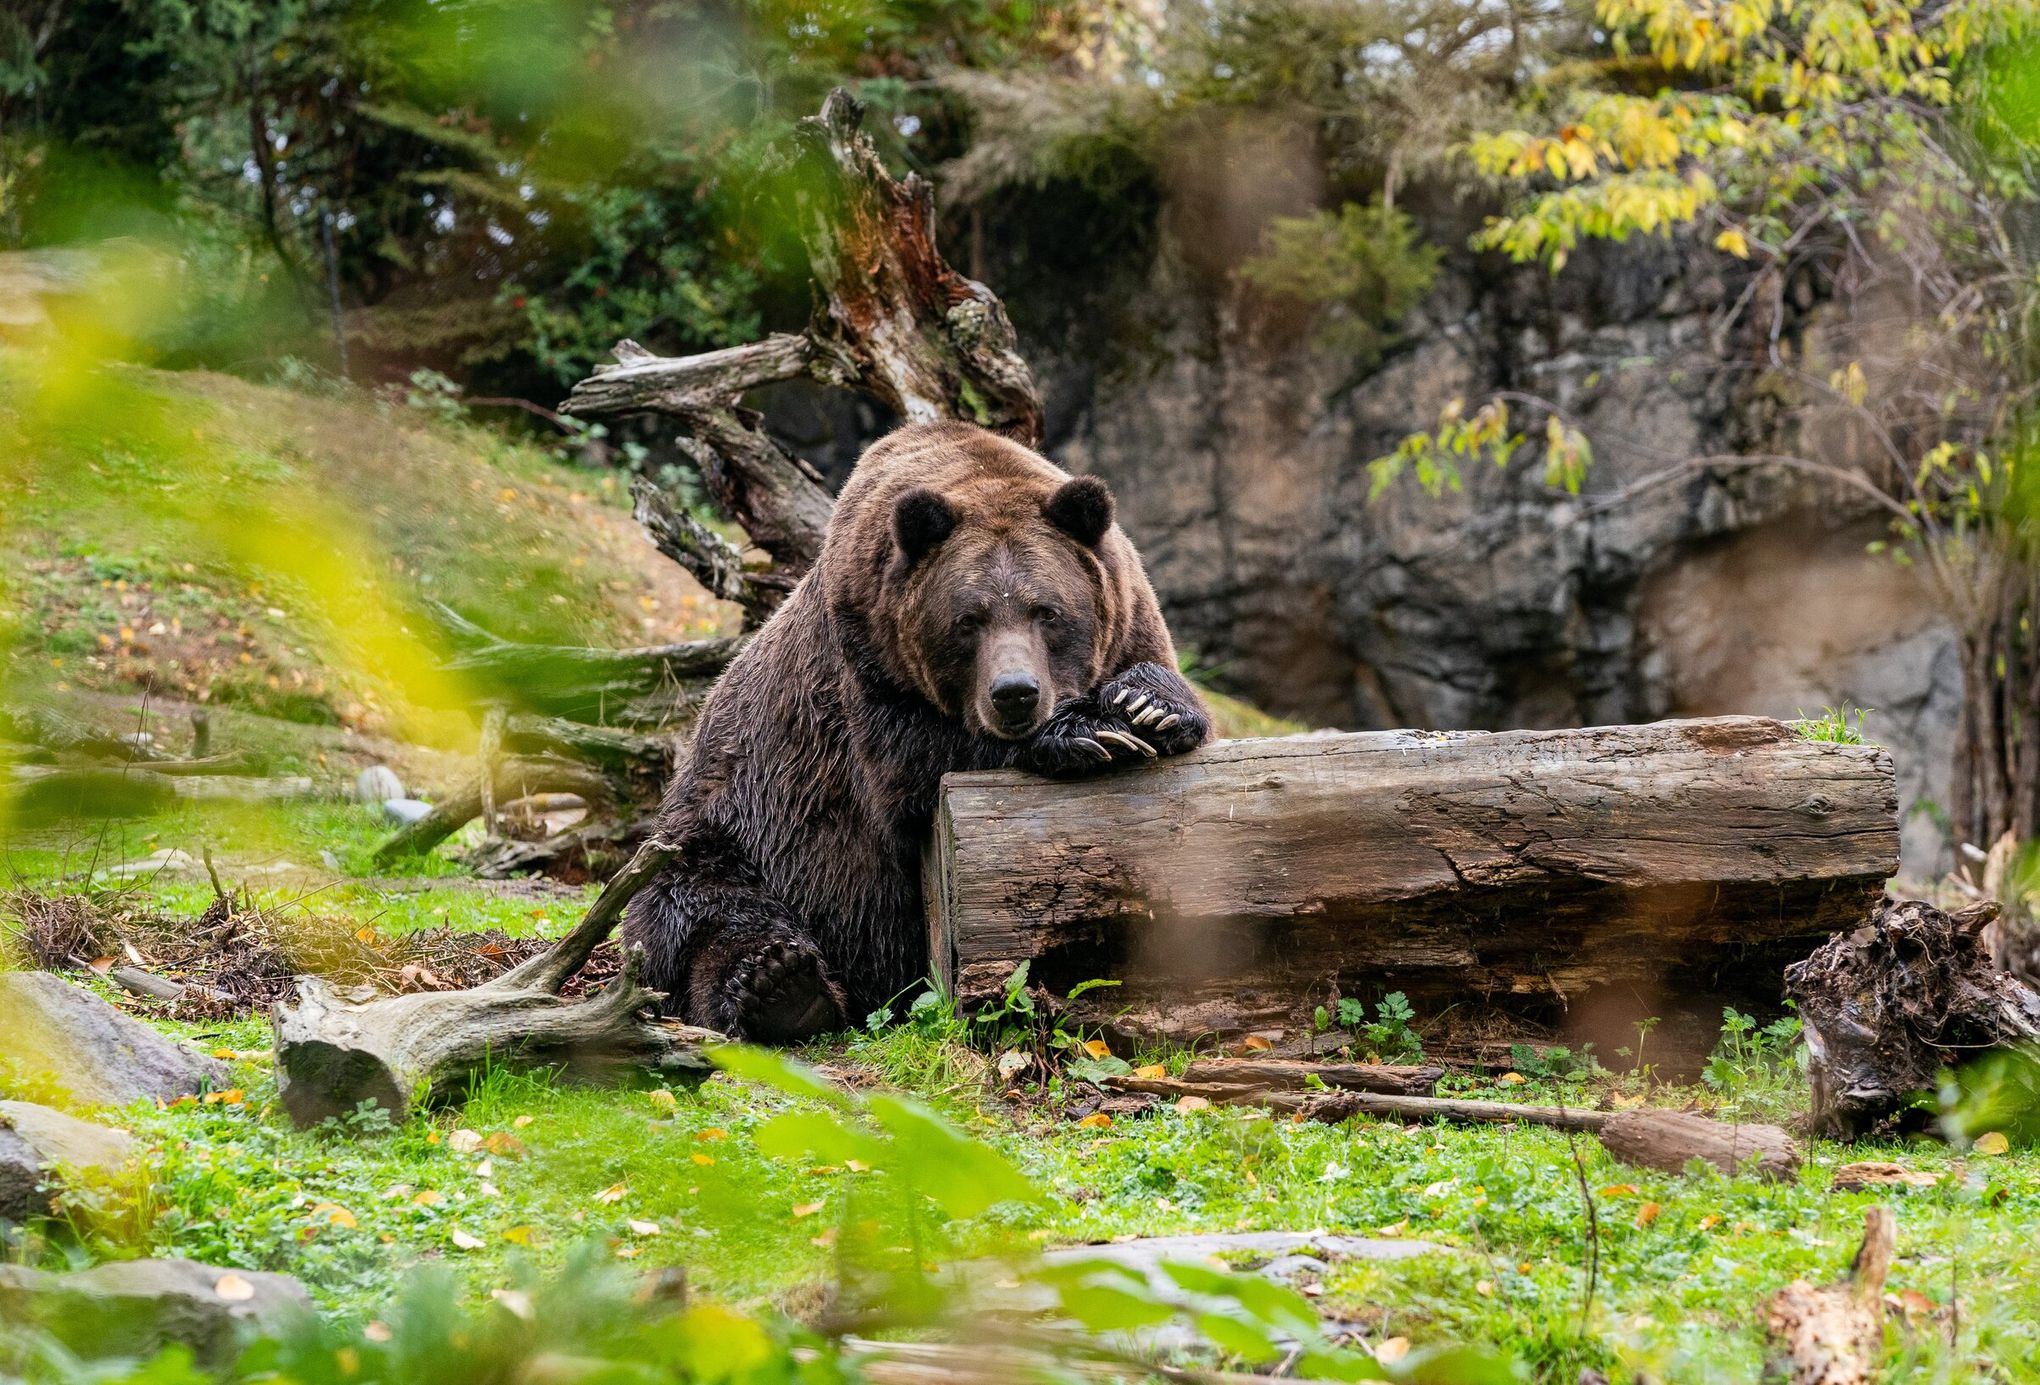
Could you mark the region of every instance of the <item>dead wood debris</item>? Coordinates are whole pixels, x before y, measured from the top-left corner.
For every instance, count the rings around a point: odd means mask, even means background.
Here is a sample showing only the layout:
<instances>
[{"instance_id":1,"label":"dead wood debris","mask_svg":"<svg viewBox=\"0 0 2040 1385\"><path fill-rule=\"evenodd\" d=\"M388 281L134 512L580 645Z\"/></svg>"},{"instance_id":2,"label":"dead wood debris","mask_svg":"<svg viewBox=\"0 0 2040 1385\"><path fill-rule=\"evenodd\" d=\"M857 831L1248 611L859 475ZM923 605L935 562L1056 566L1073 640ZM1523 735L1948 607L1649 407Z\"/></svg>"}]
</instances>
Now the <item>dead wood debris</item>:
<instances>
[{"instance_id":1,"label":"dead wood debris","mask_svg":"<svg viewBox=\"0 0 2040 1385\"><path fill-rule=\"evenodd\" d=\"M1871 1379L1882 1354L1885 1310L1884 1285L1895 1252L1895 1219L1890 1209L1879 1204L1866 1210L1864 1237L1846 1277L1832 1286L1817 1287L1798 1279L1772 1295L1766 1310L1766 1329L1770 1344L1765 1367L1765 1380L1796 1385L1863 1385Z\"/></svg>"}]
</instances>

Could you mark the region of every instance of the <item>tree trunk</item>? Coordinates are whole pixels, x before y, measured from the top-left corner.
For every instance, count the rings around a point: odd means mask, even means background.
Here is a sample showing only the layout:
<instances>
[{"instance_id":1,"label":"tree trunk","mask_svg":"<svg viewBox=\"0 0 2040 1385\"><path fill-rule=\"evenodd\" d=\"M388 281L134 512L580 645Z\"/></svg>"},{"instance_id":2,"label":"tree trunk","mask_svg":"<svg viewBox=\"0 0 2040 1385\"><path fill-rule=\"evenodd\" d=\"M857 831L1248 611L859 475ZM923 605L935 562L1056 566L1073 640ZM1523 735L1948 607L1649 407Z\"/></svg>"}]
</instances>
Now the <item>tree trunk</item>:
<instances>
[{"instance_id":1,"label":"tree trunk","mask_svg":"<svg viewBox=\"0 0 2040 1385\"><path fill-rule=\"evenodd\" d=\"M940 983L966 1004L995 998L1018 963L1054 994L1096 977L1123 983L1072 1002L1072 1017L1125 1035L1190 1040L1275 1027L1308 1033L1314 1008L1334 998L1404 990L1426 1025L1425 1043L1551 1034L1598 1042L1602 1055L1637 1041L1635 1023L1654 1016L1667 1021L1648 1041L1659 1062L1695 1061L1711 1047L1723 1004L1777 1013L1782 969L1836 929L1859 924L1897 863L1895 793L1889 756L1879 747L1811 743L1765 718L1728 718L1577 731L1438 734L1393 732L1221 743L1189 756L1070 785L1005 771L947 777L925 869L933 961Z\"/></svg>"},{"instance_id":2,"label":"tree trunk","mask_svg":"<svg viewBox=\"0 0 2040 1385\"><path fill-rule=\"evenodd\" d=\"M1725 1174L1749 1173L1775 1181L1789 1181L1797 1176L1801 1160L1799 1147L1785 1131L1767 1124L1726 1123L1684 1112L1640 1109L1613 1113L1602 1126L1598 1137L1611 1154L1626 1163L1678 1173L1696 1158Z\"/></svg>"}]
</instances>

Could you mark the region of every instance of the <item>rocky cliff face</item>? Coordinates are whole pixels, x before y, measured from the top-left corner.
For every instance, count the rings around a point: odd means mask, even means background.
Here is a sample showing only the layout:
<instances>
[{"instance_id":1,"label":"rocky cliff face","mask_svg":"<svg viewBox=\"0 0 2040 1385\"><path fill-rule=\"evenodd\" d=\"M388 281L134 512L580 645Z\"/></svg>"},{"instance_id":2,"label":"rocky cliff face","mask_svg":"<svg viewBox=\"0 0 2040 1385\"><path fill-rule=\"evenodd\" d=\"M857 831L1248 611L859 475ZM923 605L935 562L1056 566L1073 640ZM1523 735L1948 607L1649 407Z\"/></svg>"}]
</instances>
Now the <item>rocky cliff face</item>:
<instances>
[{"instance_id":1,"label":"rocky cliff face","mask_svg":"<svg viewBox=\"0 0 2040 1385\"><path fill-rule=\"evenodd\" d=\"M1847 447L1809 432L1767 385L1764 342L1722 331L1723 310L1747 287L1714 256L1687 256L1659 243L1584 254L1561 276L1465 263L1450 266L1395 352L1359 379L1297 338L1271 347L1265 329L1249 334L1213 296L1158 288L1167 326L1140 359L1103 365L1036 343L1051 402L1049 449L1066 465L1110 480L1181 641L1226 684L1275 711L1338 727L1554 727L1740 711L1790 716L1845 702L1875 709L1868 728L1898 759L1907 816L1906 869L1935 870L1944 851L1931 808L1944 797L1960 680L1949 635L1909 570L1864 550L1881 523L1809 482L1774 470L1698 471L1691 460L1724 454ZM1538 395L1566 407L1597 449L1587 486L1575 497L1545 486L1536 448L1526 447L1506 472L1470 462L1462 490L1428 498L1407 481L1370 504L1367 465L1458 397L1472 407L1502 390ZM1780 348L1817 370L1823 317L1837 308L1799 302Z\"/></svg>"}]
</instances>

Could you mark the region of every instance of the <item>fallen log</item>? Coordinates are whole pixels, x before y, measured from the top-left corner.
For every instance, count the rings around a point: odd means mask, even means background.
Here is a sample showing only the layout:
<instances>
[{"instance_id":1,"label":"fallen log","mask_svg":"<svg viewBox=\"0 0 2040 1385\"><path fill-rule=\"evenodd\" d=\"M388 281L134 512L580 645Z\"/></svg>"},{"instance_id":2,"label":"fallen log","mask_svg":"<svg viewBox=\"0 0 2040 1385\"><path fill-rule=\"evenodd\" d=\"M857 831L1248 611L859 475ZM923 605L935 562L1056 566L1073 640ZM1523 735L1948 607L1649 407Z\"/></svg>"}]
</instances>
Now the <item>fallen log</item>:
<instances>
[{"instance_id":1,"label":"fallen log","mask_svg":"<svg viewBox=\"0 0 2040 1385\"><path fill-rule=\"evenodd\" d=\"M649 841L609 883L578 926L548 949L478 988L362 998L343 997L318 976L298 977L296 1005L279 1002L272 1016L280 1101L301 1128L354 1111L366 1100L402 1121L416 1101L448 1101L463 1095L473 1075L491 1063L552 1068L578 1078L598 1078L628 1067L704 1073L710 1067L702 1045L721 1036L657 1016L658 994L641 986L642 949L631 950L622 973L604 990L579 1002L562 999L560 989L615 926L628 899L671 857L671 847Z\"/></svg>"},{"instance_id":2,"label":"fallen log","mask_svg":"<svg viewBox=\"0 0 2040 1385\"><path fill-rule=\"evenodd\" d=\"M1866 1208L1864 1237L1846 1277L1835 1285L1819 1288L1798 1279L1773 1295L1766 1308L1766 1329L1769 1342L1763 1379L1791 1385L1865 1385L1876 1375L1884 1345L1883 1289L1895 1251L1895 1219L1888 1206Z\"/></svg>"},{"instance_id":3,"label":"fallen log","mask_svg":"<svg viewBox=\"0 0 2040 1385\"><path fill-rule=\"evenodd\" d=\"M1787 990L1798 1009L1807 1048L1811 1103L1808 1120L1811 1131L1843 1139L1859 1138L1895 1121L1918 1093L1934 1090L1947 1063L1973 1059L1986 1050L2040 1041L2040 994L1997 965L1983 936L1999 907L1988 901L1948 914L1922 901L1880 898L1866 924L1833 938L1785 972Z\"/></svg>"},{"instance_id":4,"label":"fallen log","mask_svg":"<svg viewBox=\"0 0 2040 1385\"><path fill-rule=\"evenodd\" d=\"M1534 1124L1556 1129L1595 1134L1612 1156L1627 1163L1679 1174L1696 1158L1728 1174L1744 1173L1778 1181L1795 1177L1801 1160L1798 1145L1787 1132L1771 1125L1722 1122L1692 1113L1647 1109L1618 1111L1405 1094L1355 1089L1327 1092L1131 1076L1108 1077L1103 1084L1114 1089L1172 1097L1197 1096L1221 1105L1258 1105L1334 1125L1361 1113L1415 1121L1442 1120L1462 1124Z\"/></svg>"},{"instance_id":5,"label":"fallen log","mask_svg":"<svg viewBox=\"0 0 2040 1385\"><path fill-rule=\"evenodd\" d=\"M1833 931L1860 923L1897 863L1896 799L1889 754L1874 746L1808 743L1776 720L1740 717L1567 731L1347 734L1221 743L1184 757L1076 783L1051 783L1014 771L947 776L923 870L934 967L942 986L966 1005L995 999L1021 961L1053 993L1102 976L1123 984L1073 1000L1071 1017L1116 1034L1183 1041L1273 1027L1304 1031L1326 997L1405 992L1441 1047L1462 1036L1595 1042L1604 1056L1635 1040L1638 1021L1662 1018L1648 1045L1659 1064L1696 1066L1713 1044L1723 1004L1765 1015L1780 1011L1780 972Z\"/></svg>"},{"instance_id":6,"label":"fallen log","mask_svg":"<svg viewBox=\"0 0 2040 1385\"><path fill-rule=\"evenodd\" d=\"M1328 1088L1429 1096L1444 1073L1442 1068L1430 1066L1294 1061L1251 1058L1212 1058L1192 1060L1183 1074L1183 1081L1288 1090L1304 1090L1312 1077Z\"/></svg>"}]
</instances>

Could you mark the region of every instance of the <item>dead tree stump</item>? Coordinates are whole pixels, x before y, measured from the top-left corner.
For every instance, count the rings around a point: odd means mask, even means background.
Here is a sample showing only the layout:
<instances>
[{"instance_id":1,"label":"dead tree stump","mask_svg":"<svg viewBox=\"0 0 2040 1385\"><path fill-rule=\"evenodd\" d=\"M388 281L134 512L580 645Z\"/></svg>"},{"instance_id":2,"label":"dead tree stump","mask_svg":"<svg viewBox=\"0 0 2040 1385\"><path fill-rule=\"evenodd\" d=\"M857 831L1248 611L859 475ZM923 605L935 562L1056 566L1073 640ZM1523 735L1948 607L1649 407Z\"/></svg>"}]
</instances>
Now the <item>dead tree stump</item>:
<instances>
[{"instance_id":1,"label":"dead tree stump","mask_svg":"<svg viewBox=\"0 0 2040 1385\"><path fill-rule=\"evenodd\" d=\"M2040 995L1995 964L1982 935L1999 907L1986 901L1949 915L1922 901L1879 897L1867 923L1834 937L1785 972L1786 987L1803 1022L1812 1097L1808 1128L1839 1139L1856 1139L1894 1121L1916 1094L1936 1088L1944 1064L1990 1049L2040 1040Z\"/></svg>"}]
</instances>

